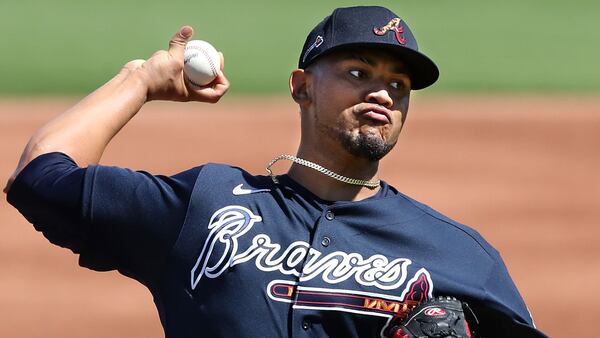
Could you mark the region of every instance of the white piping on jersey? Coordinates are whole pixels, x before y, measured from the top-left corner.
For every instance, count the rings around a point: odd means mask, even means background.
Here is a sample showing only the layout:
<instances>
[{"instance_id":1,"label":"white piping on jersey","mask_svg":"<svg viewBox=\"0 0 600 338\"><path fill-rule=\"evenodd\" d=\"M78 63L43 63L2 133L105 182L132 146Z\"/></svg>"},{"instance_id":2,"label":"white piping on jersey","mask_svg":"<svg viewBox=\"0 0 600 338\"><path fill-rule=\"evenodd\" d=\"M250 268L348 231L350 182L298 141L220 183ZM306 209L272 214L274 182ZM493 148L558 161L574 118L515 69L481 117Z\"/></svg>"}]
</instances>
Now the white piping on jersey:
<instances>
[{"instance_id":1,"label":"white piping on jersey","mask_svg":"<svg viewBox=\"0 0 600 338\"><path fill-rule=\"evenodd\" d=\"M419 279L423 274L427 280L427 282L430 287L427 293L427 298L429 299L433 297L433 283L430 274L425 268L420 268L414 275L406 285L400 296L355 290L322 288L305 286L298 286L298 282L286 280L272 280L267 287L268 292L267 293L270 298L276 301L283 302L292 303L293 299L285 299L274 297L269 290L271 290L272 286L276 284L283 284L297 287L301 291L309 291L332 292L351 295L358 295L375 298L382 298L393 301L402 302L406 300L407 293L410 292L413 283Z\"/></svg>"},{"instance_id":2,"label":"white piping on jersey","mask_svg":"<svg viewBox=\"0 0 600 338\"><path fill-rule=\"evenodd\" d=\"M433 298L433 283L430 274L425 268L420 268L406 284L400 297L392 295L354 290L339 289L312 287L298 285L298 282L286 280L273 280L267 286L266 292L269 298L277 302L292 303L292 308L297 309L306 309L324 311L338 311L366 315L388 318L380 333L380 337L385 338L385 332L395 314L389 313L385 313L378 311L370 311L367 309L358 309L341 306L319 305L304 305L296 303L296 292L300 293L305 292L320 292L326 294L346 294L352 296L361 296L389 301L394 301L400 303L405 302L409 292L413 289L413 283L417 282L422 276L426 278L428 287L427 294L428 299ZM278 284L283 285L288 285L296 288L296 291L288 297L278 297L273 294L273 286Z\"/></svg>"}]
</instances>

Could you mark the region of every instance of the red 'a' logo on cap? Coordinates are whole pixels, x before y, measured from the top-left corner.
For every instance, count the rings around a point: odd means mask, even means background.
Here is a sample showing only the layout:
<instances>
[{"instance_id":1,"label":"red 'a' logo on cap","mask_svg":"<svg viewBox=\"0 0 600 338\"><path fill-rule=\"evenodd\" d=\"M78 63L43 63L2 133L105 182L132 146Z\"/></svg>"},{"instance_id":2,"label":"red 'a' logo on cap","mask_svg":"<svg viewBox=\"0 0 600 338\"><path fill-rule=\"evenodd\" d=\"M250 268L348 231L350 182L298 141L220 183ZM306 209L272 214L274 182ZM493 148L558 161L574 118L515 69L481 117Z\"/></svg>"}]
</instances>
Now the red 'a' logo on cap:
<instances>
[{"instance_id":1,"label":"red 'a' logo on cap","mask_svg":"<svg viewBox=\"0 0 600 338\"><path fill-rule=\"evenodd\" d=\"M400 24L401 20L400 18L394 18L388 22L385 26L381 27L374 27L373 31L376 35L381 36L385 35L389 31L394 31L396 38L400 44L404 45L406 42L406 38L401 35L404 31L404 27Z\"/></svg>"}]
</instances>

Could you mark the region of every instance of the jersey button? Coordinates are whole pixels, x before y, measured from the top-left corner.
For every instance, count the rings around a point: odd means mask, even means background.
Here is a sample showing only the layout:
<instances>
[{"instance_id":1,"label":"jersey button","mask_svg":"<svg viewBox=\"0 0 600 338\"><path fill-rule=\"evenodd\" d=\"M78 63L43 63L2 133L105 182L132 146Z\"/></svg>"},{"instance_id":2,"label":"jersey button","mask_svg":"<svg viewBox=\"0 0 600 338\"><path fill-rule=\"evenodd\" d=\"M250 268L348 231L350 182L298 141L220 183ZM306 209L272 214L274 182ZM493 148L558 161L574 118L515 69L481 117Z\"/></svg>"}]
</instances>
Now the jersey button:
<instances>
[{"instance_id":1,"label":"jersey button","mask_svg":"<svg viewBox=\"0 0 600 338\"><path fill-rule=\"evenodd\" d=\"M332 221L335 217L334 213L331 211L329 210L327 211L325 216L327 220Z\"/></svg>"},{"instance_id":2,"label":"jersey button","mask_svg":"<svg viewBox=\"0 0 600 338\"><path fill-rule=\"evenodd\" d=\"M329 246L330 242L331 241L329 237L325 236L325 238L324 236L321 242L322 246L327 247Z\"/></svg>"},{"instance_id":3,"label":"jersey button","mask_svg":"<svg viewBox=\"0 0 600 338\"><path fill-rule=\"evenodd\" d=\"M303 320L302 327L304 330L308 330L310 328L310 324L309 322L305 320L304 322Z\"/></svg>"}]
</instances>

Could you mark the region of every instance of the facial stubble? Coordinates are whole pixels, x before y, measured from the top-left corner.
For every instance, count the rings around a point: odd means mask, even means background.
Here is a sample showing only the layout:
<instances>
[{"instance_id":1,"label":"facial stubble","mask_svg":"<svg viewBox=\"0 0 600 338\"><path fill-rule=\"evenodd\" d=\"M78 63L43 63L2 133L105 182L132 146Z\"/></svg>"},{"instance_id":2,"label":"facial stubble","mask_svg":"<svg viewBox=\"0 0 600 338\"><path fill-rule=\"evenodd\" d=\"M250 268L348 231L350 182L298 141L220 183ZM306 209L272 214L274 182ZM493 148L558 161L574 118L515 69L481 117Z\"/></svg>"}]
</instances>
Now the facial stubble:
<instances>
[{"instance_id":1,"label":"facial stubble","mask_svg":"<svg viewBox=\"0 0 600 338\"><path fill-rule=\"evenodd\" d=\"M337 130L337 136L343 147L350 153L355 156L373 161L378 161L391 151L395 145L395 143L390 144L386 143L383 139L374 135L359 133L355 134L349 131L343 131Z\"/></svg>"}]
</instances>

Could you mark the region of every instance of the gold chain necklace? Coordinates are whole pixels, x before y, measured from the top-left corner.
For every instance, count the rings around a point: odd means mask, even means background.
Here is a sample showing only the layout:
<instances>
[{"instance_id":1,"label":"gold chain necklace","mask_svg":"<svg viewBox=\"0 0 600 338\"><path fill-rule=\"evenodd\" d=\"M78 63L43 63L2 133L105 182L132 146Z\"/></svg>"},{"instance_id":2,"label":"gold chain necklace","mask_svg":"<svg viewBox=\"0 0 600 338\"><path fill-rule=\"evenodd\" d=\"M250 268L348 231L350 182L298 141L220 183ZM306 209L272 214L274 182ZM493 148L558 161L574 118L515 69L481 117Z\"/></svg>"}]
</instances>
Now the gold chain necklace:
<instances>
[{"instance_id":1,"label":"gold chain necklace","mask_svg":"<svg viewBox=\"0 0 600 338\"><path fill-rule=\"evenodd\" d=\"M380 186L380 180L372 181L363 180L346 177L342 175L336 173L317 164L291 155L284 154L276 157L267 165L266 169L269 175L273 180L273 181L277 183L277 180L272 171L271 168L277 161L282 160L288 160L303 166L310 168L319 172L325 175L341 182L353 185L364 186L370 189L374 189Z\"/></svg>"}]
</instances>

